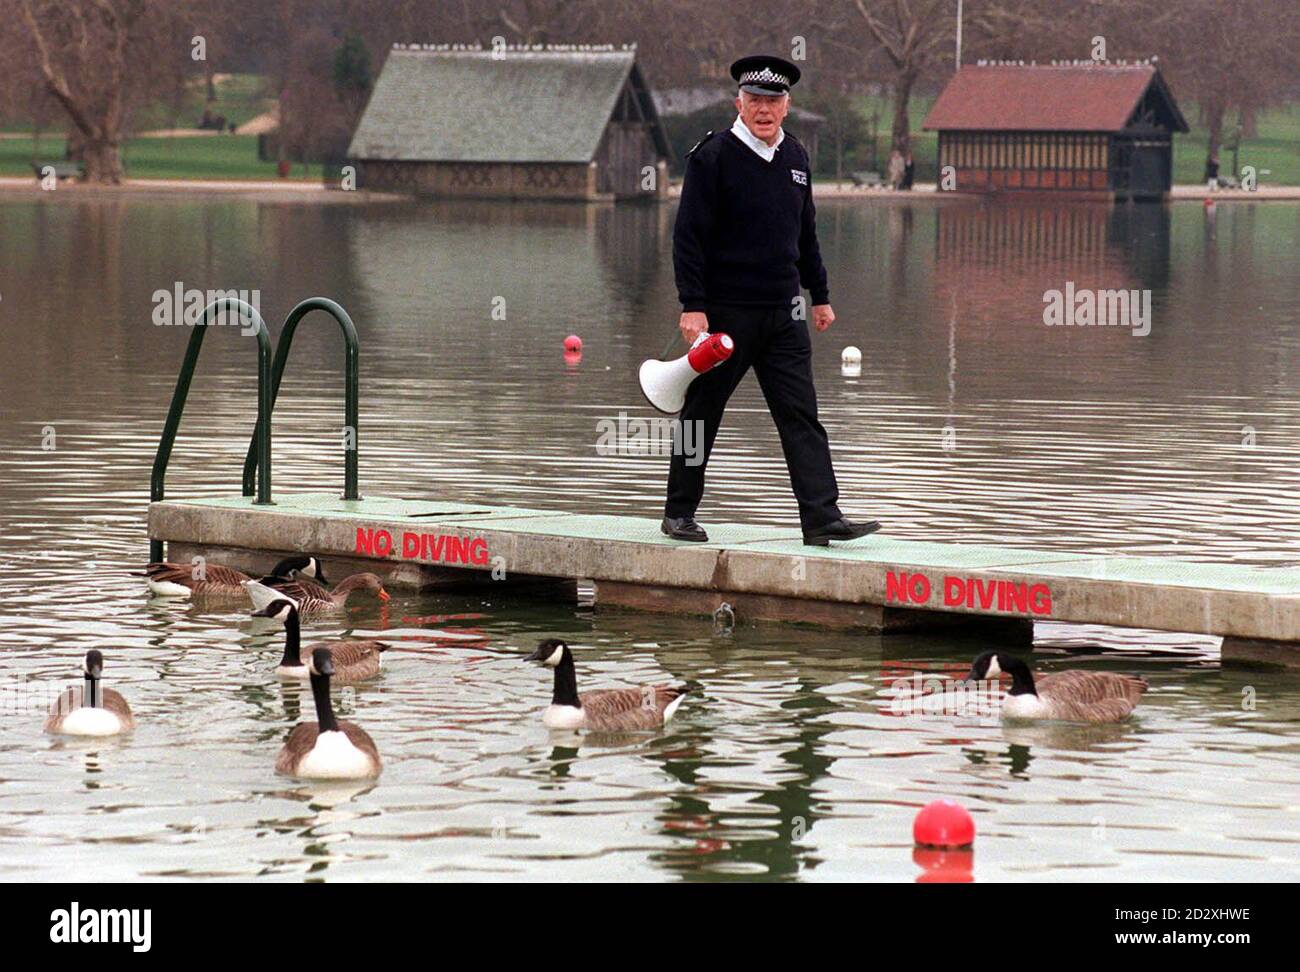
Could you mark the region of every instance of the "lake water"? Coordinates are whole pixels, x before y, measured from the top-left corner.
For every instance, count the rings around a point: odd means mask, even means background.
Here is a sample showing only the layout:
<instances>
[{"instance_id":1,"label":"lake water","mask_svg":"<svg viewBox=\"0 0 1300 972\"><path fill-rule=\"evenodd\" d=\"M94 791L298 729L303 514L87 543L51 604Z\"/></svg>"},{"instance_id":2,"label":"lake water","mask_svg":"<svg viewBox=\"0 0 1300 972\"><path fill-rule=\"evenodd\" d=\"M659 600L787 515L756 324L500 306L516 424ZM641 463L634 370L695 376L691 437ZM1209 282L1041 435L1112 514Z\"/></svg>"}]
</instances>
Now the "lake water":
<instances>
[{"instance_id":1,"label":"lake water","mask_svg":"<svg viewBox=\"0 0 1300 972\"><path fill-rule=\"evenodd\" d=\"M362 336L361 481L362 493L658 516L667 460L595 454L601 419L650 416L633 381L638 361L661 352L677 318L669 253L673 207L314 202L134 195L31 197L0 197L0 321L5 339L0 438L0 879L917 880L909 827L916 808L939 796L961 800L976 818L975 880L1293 880L1300 876L1300 679L1294 674L1219 667L1216 638L1039 624L1034 665L1100 667L1143 674L1152 685L1132 723L1115 727L1004 727L977 714L897 713L899 679L961 671L989 641L932 636L871 636L771 624L716 631L708 621L507 598L398 593L383 610L360 601L346 619L312 624L307 639L381 630L396 648L380 681L338 691L342 710L371 731L387 762L376 786L300 786L271 772L283 735L311 710L310 695L271 678L280 639L237 606L212 612L151 599L128 572L144 561L149 469L188 331L152 324L152 293L176 287L256 289L273 331L298 299L326 294L349 309ZM1180 204L1167 207L912 205L825 201L818 212L838 325L814 339L816 379L847 511L877 516L895 537L1172 556L1296 569L1300 539L1300 328L1295 321L1300 205ZM230 330L209 335L167 482L170 496L235 493L255 410L252 342ZM668 731L642 740L553 739L539 724L550 682L519 658L549 635L572 642L584 687L689 678L699 687ZM328 321L301 328L275 416L275 490L336 489L342 480L341 343ZM710 471L702 522L796 523L776 435L752 377L734 397ZM44 708L91 646L105 650L108 683L128 695L141 727L120 742L58 742L40 733ZM1045 327L1043 293L1067 287L1151 291L1150 334L1123 327ZM861 377L842 377L839 352L850 342L863 350ZM566 365L560 344L572 332L586 342L581 363Z\"/></svg>"}]
</instances>

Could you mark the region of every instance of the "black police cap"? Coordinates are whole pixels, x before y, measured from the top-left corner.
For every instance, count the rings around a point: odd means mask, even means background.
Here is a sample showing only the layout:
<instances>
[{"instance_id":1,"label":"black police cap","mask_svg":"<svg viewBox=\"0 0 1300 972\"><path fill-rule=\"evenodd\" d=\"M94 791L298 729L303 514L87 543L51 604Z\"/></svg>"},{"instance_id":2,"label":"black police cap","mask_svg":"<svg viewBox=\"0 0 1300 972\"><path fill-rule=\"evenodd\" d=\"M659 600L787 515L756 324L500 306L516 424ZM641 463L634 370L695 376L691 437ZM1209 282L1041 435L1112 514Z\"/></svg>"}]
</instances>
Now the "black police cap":
<instances>
[{"instance_id":1,"label":"black police cap","mask_svg":"<svg viewBox=\"0 0 1300 972\"><path fill-rule=\"evenodd\" d=\"M790 62L779 57L768 55L753 55L739 59L731 65L730 72L741 90L756 94L771 95L786 93L801 77L800 69Z\"/></svg>"}]
</instances>

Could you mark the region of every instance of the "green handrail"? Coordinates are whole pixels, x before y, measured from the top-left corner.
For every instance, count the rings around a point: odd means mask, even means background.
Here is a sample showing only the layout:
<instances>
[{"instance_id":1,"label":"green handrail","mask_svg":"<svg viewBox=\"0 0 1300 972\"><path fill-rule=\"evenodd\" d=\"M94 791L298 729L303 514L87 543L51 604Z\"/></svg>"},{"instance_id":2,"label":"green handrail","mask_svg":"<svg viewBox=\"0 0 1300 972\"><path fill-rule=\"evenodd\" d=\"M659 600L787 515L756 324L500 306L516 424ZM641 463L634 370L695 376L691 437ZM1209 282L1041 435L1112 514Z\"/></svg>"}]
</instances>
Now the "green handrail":
<instances>
[{"instance_id":1,"label":"green handrail","mask_svg":"<svg viewBox=\"0 0 1300 972\"><path fill-rule=\"evenodd\" d=\"M345 432L350 430L350 441L345 439L345 485L343 500L358 500L358 414L359 410L358 343L355 326L347 312L335 301L321 297L313 297L302 301L290 311L277 341L271 379L270 404L266 419L260 417L249 446L244 466L244 479L246 484L252 481L260 452L261 430L266 427L275 404L297 325L312 310L321 310L331 315L339 325L343 333L345 346Z\"/></svg>"},{"instance_id":2,"label":"green handrail","mask_svg":"<svg viewBox=\"0 0 1300 972\"><path fill-rule=\"evenodd\" d=\"M257 310L242 300L226 297L209 304L191 334L153 465L151 477L151 502L161 501L165 495L165 476L206 330L215 311L224 306L239 315L239 321L255 321L258 346L258 430L266 429L266 435L258 435L257 466L260 474L256 480L257 504L271 504L271 440L269 419L271 412L271 349L269 333L265 323ZM254 471L246 467L243 478L243 495L250 496L254 493ZM163 558L163 541L150 539L150 559L155 562Z\"/></svg>"}]
</instances>

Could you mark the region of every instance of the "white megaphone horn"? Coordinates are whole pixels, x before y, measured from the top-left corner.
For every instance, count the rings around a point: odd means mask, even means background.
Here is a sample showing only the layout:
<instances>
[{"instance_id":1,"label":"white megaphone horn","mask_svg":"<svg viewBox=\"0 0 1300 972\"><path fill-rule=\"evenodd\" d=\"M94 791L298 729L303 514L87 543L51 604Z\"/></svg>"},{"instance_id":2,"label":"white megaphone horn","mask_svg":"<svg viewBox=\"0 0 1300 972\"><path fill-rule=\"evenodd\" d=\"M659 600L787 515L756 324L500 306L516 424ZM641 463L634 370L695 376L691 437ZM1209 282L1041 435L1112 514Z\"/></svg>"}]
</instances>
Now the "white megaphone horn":
<instances>
[{"instance_id":1,"label":"white megaphone horn","mask_svg":"<svg viewBox=\"0 0 1300 972\"><path fill-rule=\"evenodd\" d=\"M639 382L644 395L651 405L659 411L671 414L678 413L683 407L687 388L696 377L727 360L734 350L734 341L725 333L710 334L706 332L699 335L686 355L671 361L648 359L642 362L639 372Z\"/></svg>"}]
</instances>

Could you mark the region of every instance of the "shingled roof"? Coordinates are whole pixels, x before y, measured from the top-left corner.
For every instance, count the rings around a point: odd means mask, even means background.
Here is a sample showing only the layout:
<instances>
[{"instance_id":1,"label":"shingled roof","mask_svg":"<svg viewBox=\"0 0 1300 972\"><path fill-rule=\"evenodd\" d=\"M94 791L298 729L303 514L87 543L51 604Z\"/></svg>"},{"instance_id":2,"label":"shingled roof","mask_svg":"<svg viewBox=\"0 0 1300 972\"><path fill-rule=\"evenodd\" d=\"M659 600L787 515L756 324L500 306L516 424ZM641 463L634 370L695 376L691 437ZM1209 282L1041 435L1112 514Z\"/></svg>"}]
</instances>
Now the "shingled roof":
<instances>
[{"instance_id":1,"label":"shingled roof","mask_svg":"<svg viewBox=\"0 0 1300 972\"><path fill-rule=\"evenodd\" d=\"M1119 66L1107 65L1026 66L993 65L962 67L947 84L924 121L923 129L934 130L1118 132L1125 128L1149 88L1154 84L1169 110L1175 131L1189 130L1158 71L1150 65Z\"/></svg>"},{"instance_id":2,"label":"shingled roof","mask_svg":"<svg viewBox=\"0 0 1300 972\"><path fill-rule=\"evenodd\" d=\"M593 159L625 82L634 71L638 86L643 88L633 51L561 52L508 52L495 57L491 51L429 51L392 49L352 140L348 156L359 159L403 161L498 162L587 162ZM653 117L654 106L646 96L642 107Z\"/></svg>"}]
</instances>

